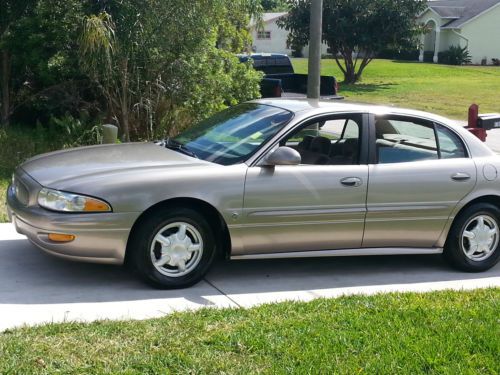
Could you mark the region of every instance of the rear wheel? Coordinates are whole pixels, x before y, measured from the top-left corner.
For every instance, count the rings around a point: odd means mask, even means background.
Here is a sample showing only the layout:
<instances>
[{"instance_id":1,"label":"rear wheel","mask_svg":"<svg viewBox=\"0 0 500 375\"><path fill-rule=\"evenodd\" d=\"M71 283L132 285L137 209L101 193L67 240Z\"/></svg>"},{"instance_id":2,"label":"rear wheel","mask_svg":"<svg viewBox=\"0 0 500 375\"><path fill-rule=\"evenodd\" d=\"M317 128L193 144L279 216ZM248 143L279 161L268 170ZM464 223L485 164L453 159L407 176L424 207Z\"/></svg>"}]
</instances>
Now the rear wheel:
<instances>
[{"instance_id":1,"label":"rear wheel","mask_svg":"<svg viewBox=\"0 0 500 375\"><path fill-rule=\"evenodd\" d=\"M208 270L214 258L215 252L215 243L212 230L205 218L194 210L178 208L169 210L154 212L136 228L132 236L129 248L131 265L146 282L158 288L180 288L190 286L201 280Z\"/></svg>"},{"instance_id":2,"label":"rear wheel","mask_svg":"<svg viewBox=\"0 0 500 375\"><path fill-rule=\"evenodd\" d=\"M471 206L463 211L453 224L447 239L444 251L445 258L454 266L459 269L469 272L480 272L491 268L500 260L500 211L496 206L485 203L479 203Z\"/></svg>"}]
</instances>

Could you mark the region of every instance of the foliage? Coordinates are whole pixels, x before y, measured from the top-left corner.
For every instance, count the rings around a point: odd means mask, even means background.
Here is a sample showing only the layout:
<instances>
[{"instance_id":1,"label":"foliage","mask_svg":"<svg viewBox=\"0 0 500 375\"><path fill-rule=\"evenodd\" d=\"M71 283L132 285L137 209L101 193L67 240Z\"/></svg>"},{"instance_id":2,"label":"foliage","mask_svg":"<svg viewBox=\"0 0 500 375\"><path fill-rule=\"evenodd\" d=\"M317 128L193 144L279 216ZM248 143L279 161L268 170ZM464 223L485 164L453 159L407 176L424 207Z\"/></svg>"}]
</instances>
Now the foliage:
<instances>
[{"instance_id":1,"label":"foliage","mask_svg":"<svg viewBox=\"0 0 500 375\"><path fill-rule=\"evenodd\" d=\"M424 58L423 60L424 62L433 63L434 57L434 51L424 51Z\"/></svg>"},{"instance_id":2,"label":"foliage","mask_svg":"<svg viewBox=\"0 0 500 375\"><path fill-rule=\"evenodd\" d=\"M377 54L377 58L386 59L390 59L408 61L418 61L420 53L419 49L413 49L409 50L405 49L383 49Z\"/></svg>"},{"instance_id":3,"label":"foliage","mask_svg":"<svg viewBox=\"0 0 500 375\"><path fill-rule=\"evenodd\" d=\"M8 218L6 210L6 192L11 179L7 176L3 177L5 176L0 175L0 223L8 222Z\"/></svg>"},{"instance_id":4,"label":"foliage","mask_svg":"<svg viewBox=\"0 0 500 375\"><path fill-rule=\"evenodd\" d=\"M30 374L39 373L174 374L306 374L314 373L362 374L498 374L500 370L498 355L500 348L498 320L500 289L492 289L465 291L445 291L430 293L397 293L368 296L345 296L334 299L320 299L309 302L288 302L265 305L250 309L205 309L195 312L176 313L163 318L140 321L49 324L32 328L25 327L0 333L0 373L13 373Z\"/></svg>"},{"instance_id":5,"label":"foliage","mask_svg":"<svg viewBox=\"0 0 500 375\"><path fill-rule=\"evenodd\" d=\"M349 100L370 103L399 106L433 112L454 119L466 121L468 108L473 103L479 104L481 113L500 112L500 103L498 99L498 87L500 87L500 69L494 67L470 66L455 66L427 63L381 60L375 59L365 73L362 83L354 84L342 84L339 92ZM323 62L321 75L338 76L342 74L341 70L336 65ZM307 73L307 59L291 59L296 73Z\"/></svg>"},{"instance_id":6,"label":"foliage","mask_svg":"<svg viewBox=\"0 0 500 375\"><path fill-rule=\"evenodd\" d=\"M248 65L238 66L233 53L245 51L251 43L247 27L250 17L259 18L262 8L259 0L206 0L202 1L124 0L23 0L17 1L3 0L0 15L0 63L7 56L8 70L0 68L2 82L2 113L6 112L4 122L40 124L47 128L52 117L61 118L68 112L74 119L113 122L121 127L124 138L147 139L159 134L158 128L179 128L224 106L243 100L255 98L258 94L258 84L261 76ZM218 90L205 86L205 82L214 83ZM209 106L207 102L211 95L214 102ZM191 75L196 75L200 80L193 80ZM195 66L202 63L206 66Z\"/></svg>"},{"instance_id":7,"label":"foliage","mask_svg":"<svg viewBox=\"0 0 500 375\"><path fill-rule=\"evenodd\" d=\"M450 46L448 50L438 54L438 62L442 64L453 65L465 65L471 63L471 56L469 52L467 47L454 46Z\"/></svg>"},{"instance_id":8,"label":"foliage","mask_svg":"<svg viewBox=\"0 0 500 375\"><path fill-rule=\"evenodd\" d=\"M267 12L280 12L287 11L288 9L288 5L286 1L287 0L261 0L261 4L264 11Z\"/></svg>"},{"instance_id":9,"label":"foliage","mask_svg":"<svg viewBox=\"0 0 500 375\"><path fill-rule=\"evenodd\" d=\"M90 110L93 104L88 101L88 87L78 69L76 50L76 41L84 8L80 0L38 0L30 2L30 7L9 24L9 32L2 37L1 47L8 56L9 60L9 66L3 87L8 87L9 103L6 116L8 121L12 117L14 121L19 122L40 121L44 123L52 116L60 116L69 111L76 115L80 109Z\"/></svg>"},{"instance_id":10,"label":"foliage","mask_svg":"<svg viewBox=\"0 0 500 375\"><path fill-rule=\"evenodd\" d=\"M10 83L12 63L12 58L8 41L12 34L12 29L20 19L30 14L35 4L35 0L3 0L0 6L0 93L0 125L8 125L10 121L11 109L11 90Z\"/></svg>"},{"instance_id":11,"label":"foliage","mask_svg":"<svg viewBox=\"0 0 500 375\"><path fill-rule=\"evenodd\" d=\"M237 65L237 58L230 53L239 52L248 44L248 31L242 26L248 24L248 13L253 12L247 3L235 2L230 9L230 1L210 0L201 2L148 0L144 1L135 0L119 1L110 0L98 15L86 17L84 31L80 39L80 52L82 67L98 86L107 100L108 118L114 118L117 124L121 126L125 140L130 139L131 132L137 138L149 138L158 134L158 124L163 129L185 126L187 122L208 115L226 105L257 97L260 76L247 65Z\"/></svg>"},{"instance_id":12,"label":"foliage","mask_svg":"<svg viewBox=\"0 0 500 375\"><path fill-rule=\"evenodd\" d=\"M423 0L324 0L322 40L328 45L335 57L336 63L343 74L345 83L354 83L361 79L364 69L380 51L387 48L398 49L410 48L416 46L422 29L416 22L415 15L425 8L427 2ZM309 28L310 0L287 0L290 10L289 14L278 21L279 26L289 31L288 44L307 45L309 37Z\"/></svg>"},{"instance_id":13,"label":"foliage","mask_svg":"<svg viewBox=\"0 0 500 375\"><path fill-rule=\"evenodd\" d=\"M53 117L49 119L47 126L42 126L39 122L35 127L31 127L19 125L12 125L6 129L0 129L0 177L10 175L18 165L27 159L38 154L71 147L90 145L100 143L102 136L100 126L88 118L78 119L67 114L59 118Z\"/></svg>"}]
</instances>

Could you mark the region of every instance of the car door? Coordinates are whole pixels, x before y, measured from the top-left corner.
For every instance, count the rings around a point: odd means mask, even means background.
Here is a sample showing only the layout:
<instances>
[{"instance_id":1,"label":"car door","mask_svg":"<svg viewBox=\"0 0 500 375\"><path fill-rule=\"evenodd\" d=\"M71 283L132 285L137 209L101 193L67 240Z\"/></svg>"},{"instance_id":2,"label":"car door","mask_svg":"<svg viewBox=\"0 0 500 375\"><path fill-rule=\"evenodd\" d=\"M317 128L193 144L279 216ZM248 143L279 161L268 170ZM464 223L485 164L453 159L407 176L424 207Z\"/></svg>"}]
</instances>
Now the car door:
<instances>
[{"instance_id":1,"label":"car door","mask_svg":"<svg viewBox=\"0 0 500 375\"><path fill-rule=\"evenodd\" d=\"M245 185L243 216L243 224L239 227L243 244L243 254L290 252L296 251L356 248L361 246L366 208L366 200L368 169L366 162L367 133L364 129L366 125L367 115L357 114L343 114L319 118L306 122L282 138L278 144L295 148L301 154L302 164L292 166L252 166L248 169Z\"/></svg>"},{"instance_id":2,"label":"car door","mask_svg":"<svg viewBox=\"0 0 500 375\"><path fill-rule=\"evenodd\" d=\"M372 118L374 123L371 140L372 162L369 166L369 179L367 201L367 211L363 247L417 247L427 248L434 247L453 209L473 188L476 182L476 169L473 160L468 156L466 147L459 135L446 126L430 121L408 116L377 116Z\"/></svg>"}]
</instances>

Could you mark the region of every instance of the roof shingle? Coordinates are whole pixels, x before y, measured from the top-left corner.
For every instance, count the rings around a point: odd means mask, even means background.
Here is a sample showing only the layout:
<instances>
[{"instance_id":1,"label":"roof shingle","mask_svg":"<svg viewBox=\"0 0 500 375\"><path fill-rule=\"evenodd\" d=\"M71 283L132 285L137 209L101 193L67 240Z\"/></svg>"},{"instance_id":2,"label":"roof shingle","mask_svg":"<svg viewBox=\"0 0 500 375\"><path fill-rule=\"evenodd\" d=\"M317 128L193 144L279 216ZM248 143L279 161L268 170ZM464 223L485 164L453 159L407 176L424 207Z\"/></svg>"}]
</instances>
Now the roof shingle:
<instances>
[{"instance_id":1,"label":"roof shingle","mask_svg":"<svg viewBox=\"0 0 500 375\"><path fill-rule=\"evenodd\" d=\"M442 18L452 20L448 23L442 28L459 28L464 24L483 12L500 3L500 0L438 0L436 1L429 1L428 6Z\"/></svg>"}]
</instances>

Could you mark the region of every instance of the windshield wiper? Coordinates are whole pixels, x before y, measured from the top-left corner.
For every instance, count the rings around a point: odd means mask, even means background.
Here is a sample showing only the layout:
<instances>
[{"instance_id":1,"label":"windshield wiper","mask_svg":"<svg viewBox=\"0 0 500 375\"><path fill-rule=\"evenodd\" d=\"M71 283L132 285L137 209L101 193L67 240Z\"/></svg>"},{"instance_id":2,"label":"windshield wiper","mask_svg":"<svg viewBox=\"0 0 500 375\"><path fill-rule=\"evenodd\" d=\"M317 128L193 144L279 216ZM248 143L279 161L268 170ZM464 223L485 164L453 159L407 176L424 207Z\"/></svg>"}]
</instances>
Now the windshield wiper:
<instances>
[{"instance_id":1,"label":"windshield wiper","mask_svg":"<svg viewBox=\"0 0 500 375\"><path fill-rule=\"evenodd\" d=\"M183 144L179 142L169 138L166 138L163 142L165 147L172 150L177 151L189 156L199 159L197 155Z\"/></svg>"}]
</instances>

